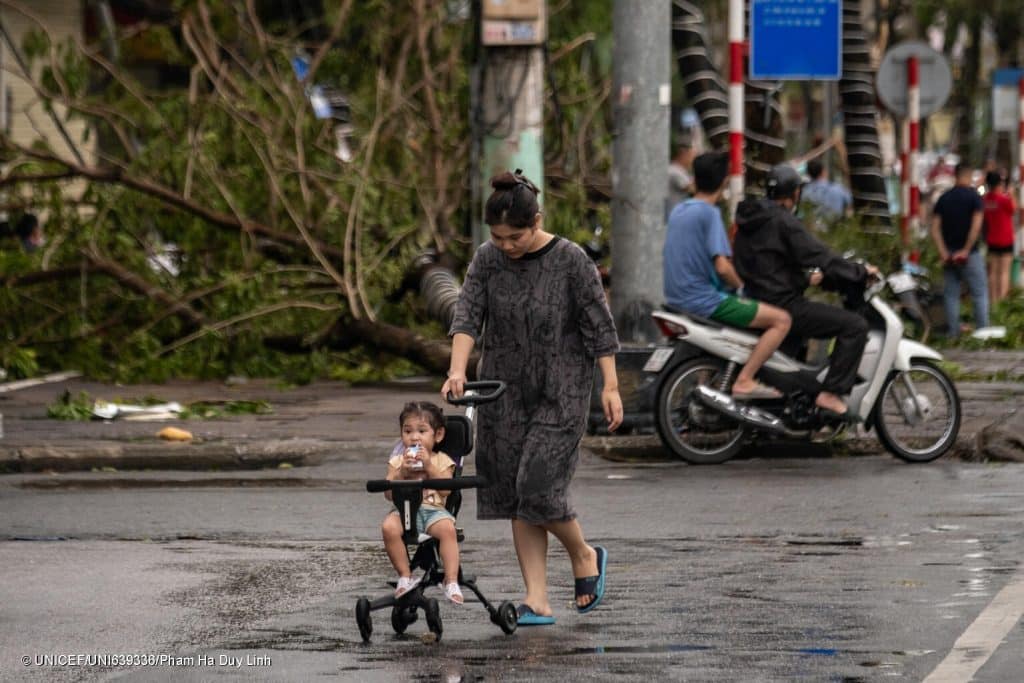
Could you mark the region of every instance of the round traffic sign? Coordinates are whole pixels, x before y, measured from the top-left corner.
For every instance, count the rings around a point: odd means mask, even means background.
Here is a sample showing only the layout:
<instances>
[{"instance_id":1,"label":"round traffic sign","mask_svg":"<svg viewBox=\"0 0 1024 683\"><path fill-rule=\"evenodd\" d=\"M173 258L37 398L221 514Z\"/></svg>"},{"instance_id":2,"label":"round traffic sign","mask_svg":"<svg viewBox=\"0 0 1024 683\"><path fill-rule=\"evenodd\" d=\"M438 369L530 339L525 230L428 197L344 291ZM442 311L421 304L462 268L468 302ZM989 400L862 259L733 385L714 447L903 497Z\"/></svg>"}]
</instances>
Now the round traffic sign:
<instances>
[{"instance_id":1,"label":"round traffic sign","mask_svg":"<svg viewBox=\"0 0 1024 683\"><path fill-rule=\"evenodd\" d=\"M945 57L925 43L918 41L908 41L899 43L888 50L883 59L876 77L876 91L879 98L888 110L898 117L908 117L908 85L907 62L910 56L917 57L919 66L920 116L925 117L937 111L946 103L952 88L952 76L949 64Z\"/></svg>"}]
</instances>

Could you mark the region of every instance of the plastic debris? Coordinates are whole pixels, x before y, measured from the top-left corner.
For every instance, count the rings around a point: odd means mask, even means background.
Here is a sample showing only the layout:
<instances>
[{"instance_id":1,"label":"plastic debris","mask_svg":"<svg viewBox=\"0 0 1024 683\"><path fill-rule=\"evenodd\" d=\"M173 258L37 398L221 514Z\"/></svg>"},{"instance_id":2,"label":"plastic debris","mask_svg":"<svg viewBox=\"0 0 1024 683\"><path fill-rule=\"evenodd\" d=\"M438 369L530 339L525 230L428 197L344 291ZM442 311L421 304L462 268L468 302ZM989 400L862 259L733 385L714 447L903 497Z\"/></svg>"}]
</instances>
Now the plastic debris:
<instances>
[{"instance_id":1,"label":"plastic debris","mask_svg":"<svg viewBox=\"0 0 1024 683\"><path fill-rule=\"evenodd\" d=\"M151 405L144 405L122 404L100 400L96 400L93 406L92 413L97 418L108 420L119 418L131 420L148 421L175 419L183 410L182 404L174 402Z\"/></svg>"},{"instance_id":2,"label":"plastic debris","mask_svg":"<svg viewBox=\"0 0 1024 683\"><path fill-rule=\"evenodd\" d=\"M990 326L977 329L971 336L974 339L980 340L999 339L1005 338L1006 334L1006 326Z\"/></svg>"}]
</instances>

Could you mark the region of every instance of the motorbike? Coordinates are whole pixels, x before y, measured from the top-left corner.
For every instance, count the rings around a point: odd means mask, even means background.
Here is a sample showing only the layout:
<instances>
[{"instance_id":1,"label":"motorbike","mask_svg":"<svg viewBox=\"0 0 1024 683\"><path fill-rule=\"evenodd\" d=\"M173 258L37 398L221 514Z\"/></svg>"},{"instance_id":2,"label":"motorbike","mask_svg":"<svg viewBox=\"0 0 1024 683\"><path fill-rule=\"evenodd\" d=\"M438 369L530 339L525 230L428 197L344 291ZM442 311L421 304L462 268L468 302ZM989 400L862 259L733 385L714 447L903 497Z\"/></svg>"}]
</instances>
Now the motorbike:
<instances>
[{"instance_id":1,"label":"motorbike","mask_svg":"<svg viewBox=\"0 0 1024 683\"><path fill-rule=\"evenodd\" d=\"M735 455L745 444L769 437L816 441L837 437L850 423L849 419L820 412L814 402L828 369L827 358L816 361L776 351L758 373L759 380L783 393L781 398L739 402L731 397L731 385L758 339L757 331L733 326L679 311L665 309L652 312L653 319L670 343L654 350L643 369L660 375L655 394L655 424L663 444L679 457L694 464L720 464ZM847 297L847 305L864 314L869 323L869 337L859 363L856 383L846 402L852 414L863 416L863 428L874 432L884 448L902 460L913 463L928 462L943 456L955 443L962 417L961 403L954 383L938 364L942 356L924 344L905 338L903 320L881 294L891 287L889 278L881 278L860 287L856 295Z\"/></svg>"}]
</instances>

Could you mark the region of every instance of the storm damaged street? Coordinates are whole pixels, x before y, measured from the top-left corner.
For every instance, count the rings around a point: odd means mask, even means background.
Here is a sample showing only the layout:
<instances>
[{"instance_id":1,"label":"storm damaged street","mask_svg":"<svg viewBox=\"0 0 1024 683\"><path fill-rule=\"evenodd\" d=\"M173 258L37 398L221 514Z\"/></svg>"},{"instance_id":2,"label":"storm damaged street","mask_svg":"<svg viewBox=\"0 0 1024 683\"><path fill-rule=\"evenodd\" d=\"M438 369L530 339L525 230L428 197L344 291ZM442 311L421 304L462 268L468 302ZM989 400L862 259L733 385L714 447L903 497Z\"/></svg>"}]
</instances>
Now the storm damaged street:
<instances>
[{"instance_id":1,"label":"storm damaged street","mask_svg":"<svg viewBox=\"0 0 1024 683\"><path fill-rule=\"evenodd\" d=\"M777 449L715 467L694 467L667 460L620 464L586 453L574 484L573 498L593 540L609 549L608 592L600 608L581 616L571 607L572 585L560 547L553 547L549 559L556 624L503 634L471 595L461 608L442 600L443 638L436 643L421 618L399 637L391 629L389 610L374 612L371 643L363 644L353 613L357 598L383 596L393 575L378 536L387 501L365 491L365 479L380 477L379 453L355 450L319 466L243 472L81 472L8 475L0 483L0 509L5 531L0 550L3 678L10 680L307 680L317 675L355 681L564 680L861 680L900 679L1017 681L1024 664L1022 533L1024 470L1019 465L971 463L948 459L913 467L888 456L794 458ZM518 600L521 582L507 523L476 521L474 495L469 491L461 518L463 564L491 601ZM96 659L114 654L130 658L123 666Z\"/></svg>"}]
</instances>

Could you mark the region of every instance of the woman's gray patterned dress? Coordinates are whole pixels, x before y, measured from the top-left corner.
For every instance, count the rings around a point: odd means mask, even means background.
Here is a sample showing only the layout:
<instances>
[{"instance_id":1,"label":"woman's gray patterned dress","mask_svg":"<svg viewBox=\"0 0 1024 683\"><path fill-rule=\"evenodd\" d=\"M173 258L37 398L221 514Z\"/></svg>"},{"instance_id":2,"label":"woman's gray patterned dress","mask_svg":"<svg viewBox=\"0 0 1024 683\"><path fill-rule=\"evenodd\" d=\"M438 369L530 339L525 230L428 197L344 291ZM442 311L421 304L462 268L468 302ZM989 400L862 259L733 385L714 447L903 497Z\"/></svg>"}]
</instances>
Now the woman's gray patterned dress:
<instances>
[{"instance_id":1,"label":"woman's gray patterned dress","mask_svg":"<svg viewBox=\"0 0 1024 683\"><path fill-rule=\"evenodd\" d=\"M596 358L615 354L620 345L595 264L576 243L556 237L541 249L518 259L510 259L489 241L478 249L467 272L449 334L466 333L482 346L481 379L506 381L509 389L499 401L479 407L476 446L477 472L488 479L489 486L477 492L478 519L519 519L532 524L573 520L576 516L569 500L569 485L579 459L579 447L588 414Z\"/></svg>"}]
</instances>

